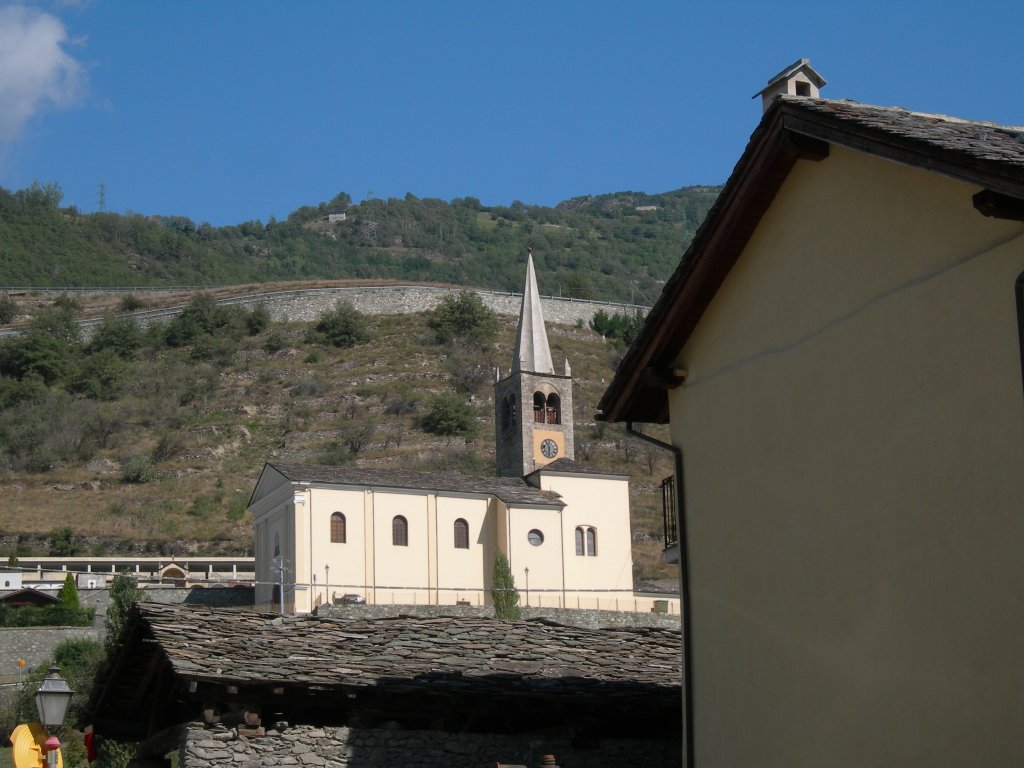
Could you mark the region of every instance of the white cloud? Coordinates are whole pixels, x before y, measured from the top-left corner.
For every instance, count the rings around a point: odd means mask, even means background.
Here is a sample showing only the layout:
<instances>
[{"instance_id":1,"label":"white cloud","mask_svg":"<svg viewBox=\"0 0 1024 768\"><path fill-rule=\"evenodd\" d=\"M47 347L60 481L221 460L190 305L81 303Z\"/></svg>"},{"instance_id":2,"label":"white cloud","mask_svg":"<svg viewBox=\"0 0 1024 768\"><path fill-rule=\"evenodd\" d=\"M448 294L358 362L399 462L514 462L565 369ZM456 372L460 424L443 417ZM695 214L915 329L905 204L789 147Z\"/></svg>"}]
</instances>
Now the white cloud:
<instances>
[{"instance_id":1,"label":"white cloud","mask_svg":"<svg viewBox=\"0 0 1024 768\"><path fill-rule=\"evenodd\" d=\"M65 108L75 104L83 93L85 78L82 66L64 50L64 45L71 43L61 20L50 14L15 5L0 8L0 142L10 142L21 134L29 120L36 114L48 108Z\"/></svg>"}]
</instances>

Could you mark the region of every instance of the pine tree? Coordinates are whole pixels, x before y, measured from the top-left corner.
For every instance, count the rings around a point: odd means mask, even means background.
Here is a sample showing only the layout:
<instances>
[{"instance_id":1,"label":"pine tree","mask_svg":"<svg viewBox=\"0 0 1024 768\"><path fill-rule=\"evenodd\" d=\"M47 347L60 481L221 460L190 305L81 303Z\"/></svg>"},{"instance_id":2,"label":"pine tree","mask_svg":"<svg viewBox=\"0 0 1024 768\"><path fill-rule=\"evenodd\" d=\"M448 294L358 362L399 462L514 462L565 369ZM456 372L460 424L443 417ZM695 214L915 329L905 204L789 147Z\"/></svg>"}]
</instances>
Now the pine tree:
<instances>
[{"instance_id":1,"label":"pine tree","mask_svg":"<svg viewBox=\"0 0 1024 768\"><path fill-rule=\"evenodd\" d=\"M495 611L495 618L506 620L518 620L522 617L519 606L520 596L515 587L514 578L511 572L509 561L503 552L497 551L495 555L491 592Z\"/></svg>"}]
</instances>

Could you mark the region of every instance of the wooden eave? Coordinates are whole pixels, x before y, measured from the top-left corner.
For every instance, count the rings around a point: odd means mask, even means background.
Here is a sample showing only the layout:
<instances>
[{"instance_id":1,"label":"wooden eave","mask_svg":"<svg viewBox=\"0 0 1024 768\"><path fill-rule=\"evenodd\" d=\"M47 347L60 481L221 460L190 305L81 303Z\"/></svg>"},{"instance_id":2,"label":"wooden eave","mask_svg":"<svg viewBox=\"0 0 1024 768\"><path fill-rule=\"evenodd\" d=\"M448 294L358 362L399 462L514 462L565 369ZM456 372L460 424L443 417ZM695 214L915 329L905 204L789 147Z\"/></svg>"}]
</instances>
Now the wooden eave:
<instances>
[{"instance_id":1,"label":"wooden eave","mask_svg":"<svg viewBox=\"0 0 1024 768\"><path fill-rule=\"evenodd\" d=\"M832 144L949 177L996 193L999 205L991 203L992 195L973 202L984 214L1011 218L1017 212L1004 198L1024 200L1024 180L1019 170L997 160L989 160L890 131L845 120L799 106L799 101L779 98L765 114L722 191L647 318L642 331L625 356L599 404L599 419L611 422L669 423L666 375L799 158L815 161L825 159ZM985 202L993 213L982 210Z\"/></svg>"}]
</instances>

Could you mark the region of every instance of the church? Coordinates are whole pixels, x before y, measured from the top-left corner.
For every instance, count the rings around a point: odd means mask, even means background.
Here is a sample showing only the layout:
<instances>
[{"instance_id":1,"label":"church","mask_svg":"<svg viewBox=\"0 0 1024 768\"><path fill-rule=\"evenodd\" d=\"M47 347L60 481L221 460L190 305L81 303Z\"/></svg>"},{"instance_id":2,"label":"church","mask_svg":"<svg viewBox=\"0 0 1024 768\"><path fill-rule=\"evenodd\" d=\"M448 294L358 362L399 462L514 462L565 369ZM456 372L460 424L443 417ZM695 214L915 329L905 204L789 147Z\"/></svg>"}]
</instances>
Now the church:
<instances>
[{"instance_id":1,"label":"church","mask_svg":"<svg viewBox=\"0 0 1024 768\"><path fill-rule=\"evenodd\" d=\"M414 605L489 605L495 555L500 551L508 558L522 606L619 610L650 610L651 601L633 595L628 477L590 468L574 460L572 378L568 360L561 374L554 371L531 254L510 370L495 382L496 477L487 477L275 462L266 463L249 502L254 528L257 588L256 603L294 613L310 612L320 604L338 602Z\"/></svg>"}]
</instances>

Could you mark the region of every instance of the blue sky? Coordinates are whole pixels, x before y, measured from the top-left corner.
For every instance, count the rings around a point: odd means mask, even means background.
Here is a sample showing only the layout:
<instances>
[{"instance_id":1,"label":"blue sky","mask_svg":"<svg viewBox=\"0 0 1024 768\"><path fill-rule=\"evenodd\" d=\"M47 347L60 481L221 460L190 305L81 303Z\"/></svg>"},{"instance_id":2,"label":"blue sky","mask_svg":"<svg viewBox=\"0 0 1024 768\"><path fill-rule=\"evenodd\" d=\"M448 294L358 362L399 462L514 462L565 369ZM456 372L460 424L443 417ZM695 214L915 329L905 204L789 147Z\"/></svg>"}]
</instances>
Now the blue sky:
<instances>
[{"instance_id":1,"label":"blue sky","mask_svg":"<svg viewBox=\"0 0 1024 768\"><path fill-rule=\"evenodd\" d=\"M15 190L38 180L60 183L67 203L93 212L102 182L109 211L188 216L218 225L277 216L347 191L357 201L366 197L477 197L487 205L552 204L572 196L630 190L656 193L688 185L723 183L761 115L759 101L750 98L776 71L803 56L830 82L821 95L1012 124L1024 124L1024 2L813 3L537 1L440 0L344 2L58 0L22 3L0 2L0 186Z\"/></svg>"}]
</instances>

